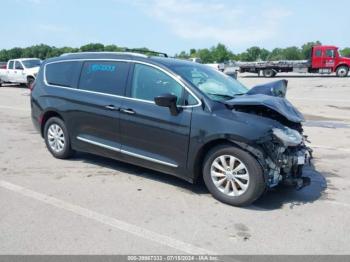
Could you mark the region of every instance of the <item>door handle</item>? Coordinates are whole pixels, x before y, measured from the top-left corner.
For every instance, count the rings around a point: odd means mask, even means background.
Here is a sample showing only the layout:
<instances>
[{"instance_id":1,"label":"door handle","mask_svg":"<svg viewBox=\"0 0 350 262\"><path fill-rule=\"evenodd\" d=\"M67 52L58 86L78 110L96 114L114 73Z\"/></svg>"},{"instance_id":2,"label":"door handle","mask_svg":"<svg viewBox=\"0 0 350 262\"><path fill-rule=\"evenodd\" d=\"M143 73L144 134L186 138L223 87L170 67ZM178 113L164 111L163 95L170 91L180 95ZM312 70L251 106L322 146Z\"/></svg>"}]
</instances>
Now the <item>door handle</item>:
<instances>
[{"instance_id":1,"label":"door handle","mask_svg":"<svg viewBox=\"0 0 350 262\"><path fill-rule=\"evenodd\" d=\"M120 112L133 115L134 113L135 115L135 111L131 109L128 109L122 108L121 107Z\"/></svg>"},{"instance_id":2,"label":"door handle","mask_svg":"<svg viewBox=\"0 0 350 262\"><path fill-rule=\"evenodd\" d=\"M107 105L103 107L106 109L111 110L113 110L111 111L116 110L115 106L113 105Z\"/></svg>"}]
</instances>

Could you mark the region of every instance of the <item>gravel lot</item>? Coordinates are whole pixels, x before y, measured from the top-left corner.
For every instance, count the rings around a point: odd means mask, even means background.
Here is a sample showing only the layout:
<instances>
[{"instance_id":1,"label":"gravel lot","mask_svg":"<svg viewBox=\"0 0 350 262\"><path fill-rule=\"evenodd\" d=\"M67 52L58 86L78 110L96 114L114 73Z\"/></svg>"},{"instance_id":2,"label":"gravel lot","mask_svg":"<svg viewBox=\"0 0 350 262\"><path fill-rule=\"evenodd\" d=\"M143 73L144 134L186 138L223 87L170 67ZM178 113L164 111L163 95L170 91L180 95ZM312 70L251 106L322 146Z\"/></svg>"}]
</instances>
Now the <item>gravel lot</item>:
<instances>
[{"instance_id":1,"label":"gravel lot","mask_svg":"<svg viewBox=\"0 0 350 262\"><path fill-rule=\"evenodd\" d=\"M306 116L305 131L309 136L314 149L313 167L305 167L305 172L311 179L313 184L299 191L283 188L279 188L267 193L257 202L249 208L236 208L220 203L211 197L203 184L192 185L171 176L104 158L80 153L70 160L56 160L49 154L39 134L35 131L30 119L29 90L11 85L0 89L0 254L173 254L196 253L237 254L350 254L350 78L320 77L285 75L289 82L288 97ZM248 86L270 81L250 75L240 75L239 79Z\"/></svg>"}]
</instances>

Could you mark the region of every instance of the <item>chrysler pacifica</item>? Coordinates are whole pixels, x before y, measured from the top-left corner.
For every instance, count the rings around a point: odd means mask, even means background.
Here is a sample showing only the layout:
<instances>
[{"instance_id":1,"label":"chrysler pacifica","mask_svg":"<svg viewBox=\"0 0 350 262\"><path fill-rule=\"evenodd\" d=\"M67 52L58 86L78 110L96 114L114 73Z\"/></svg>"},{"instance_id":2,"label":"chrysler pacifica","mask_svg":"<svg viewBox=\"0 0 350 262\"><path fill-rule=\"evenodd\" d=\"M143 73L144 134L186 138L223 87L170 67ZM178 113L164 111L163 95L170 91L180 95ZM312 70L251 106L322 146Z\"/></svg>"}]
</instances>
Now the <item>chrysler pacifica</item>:
<instances>
[{"instance_id":1,"label":"chrysler pacifica","mask_svg":"<svg viewBox=\"0 0 350 262\"><path fill-rule=\"evenodd\" d=\"M310 150L305 144L302 126L303 116L285 97L287 81L282 80L248 89L238 81L218 71L207 66L183 60L132 53L74 53L43 61L31 93L32 120L44 139L48 149L54 157L62 159L69 158L76 150L104 156L152 169L179 177L193 183L201 176L211 194L222 202L238 206L248 205L260 197L264 191L282 183L293 184L300 187L308 180L302 176L303 166L309 154Z\"/></svg>"}]
</instances>

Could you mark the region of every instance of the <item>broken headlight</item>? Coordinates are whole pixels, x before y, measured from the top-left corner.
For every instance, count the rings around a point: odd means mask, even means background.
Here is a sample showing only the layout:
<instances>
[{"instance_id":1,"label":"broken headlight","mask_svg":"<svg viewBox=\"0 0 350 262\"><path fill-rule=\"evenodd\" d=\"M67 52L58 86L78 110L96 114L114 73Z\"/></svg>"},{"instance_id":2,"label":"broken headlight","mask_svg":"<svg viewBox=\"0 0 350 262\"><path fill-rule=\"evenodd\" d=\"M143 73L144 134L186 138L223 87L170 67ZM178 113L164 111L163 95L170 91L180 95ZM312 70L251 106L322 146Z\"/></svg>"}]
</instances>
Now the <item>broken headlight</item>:
<instances>
[{"instance_id":1,"label":"broken headlight","mask_svg":"<svg viewBox=\"0 0 350 262\"><path fill-rule=\"evenodd\" d=\"M273 134L283 145L287 147L291 146L295 146L299 145L302 141L302 137L299 132L290 128L286 127L283 129L277 128L273 128L272 130Z\"/></svg>"}]
</instances>

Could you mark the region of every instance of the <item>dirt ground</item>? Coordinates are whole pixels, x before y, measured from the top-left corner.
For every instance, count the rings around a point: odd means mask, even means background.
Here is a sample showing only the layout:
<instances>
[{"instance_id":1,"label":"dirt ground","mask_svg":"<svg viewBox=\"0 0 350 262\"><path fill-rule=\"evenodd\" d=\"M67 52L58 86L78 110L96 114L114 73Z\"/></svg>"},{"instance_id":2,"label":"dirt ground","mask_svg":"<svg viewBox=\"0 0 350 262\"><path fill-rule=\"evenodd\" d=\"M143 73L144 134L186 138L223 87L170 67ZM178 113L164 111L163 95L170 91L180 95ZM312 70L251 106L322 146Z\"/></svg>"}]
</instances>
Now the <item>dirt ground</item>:
<instances>
[{"instance_id":1,"label":"dirt ground","mask_svg":"<svg viewBox=\"0 0 350 262\"><path fill-rule=\"evenodd\" d=\"M29 89L12 86L0 87L0 254L174 254L197 253L236 254L350 254L350 136L350 77L344 78L295 75L284 75L275 79L286 78L289 82L287 97L306 116L305 133L309 135L314 151L313 167L306 167L304 173L311 178L311 185L299 191L283 188L278 188L267 193L249 208L235 208L214 200L202 184L192 185L171 176L104 158L81 153L69 160L54 159L47 150L41 137L33 128L30 117ZM247 75L239 75L239 80L248 87L273 80Z\"/></svg>"}]
</instances>

